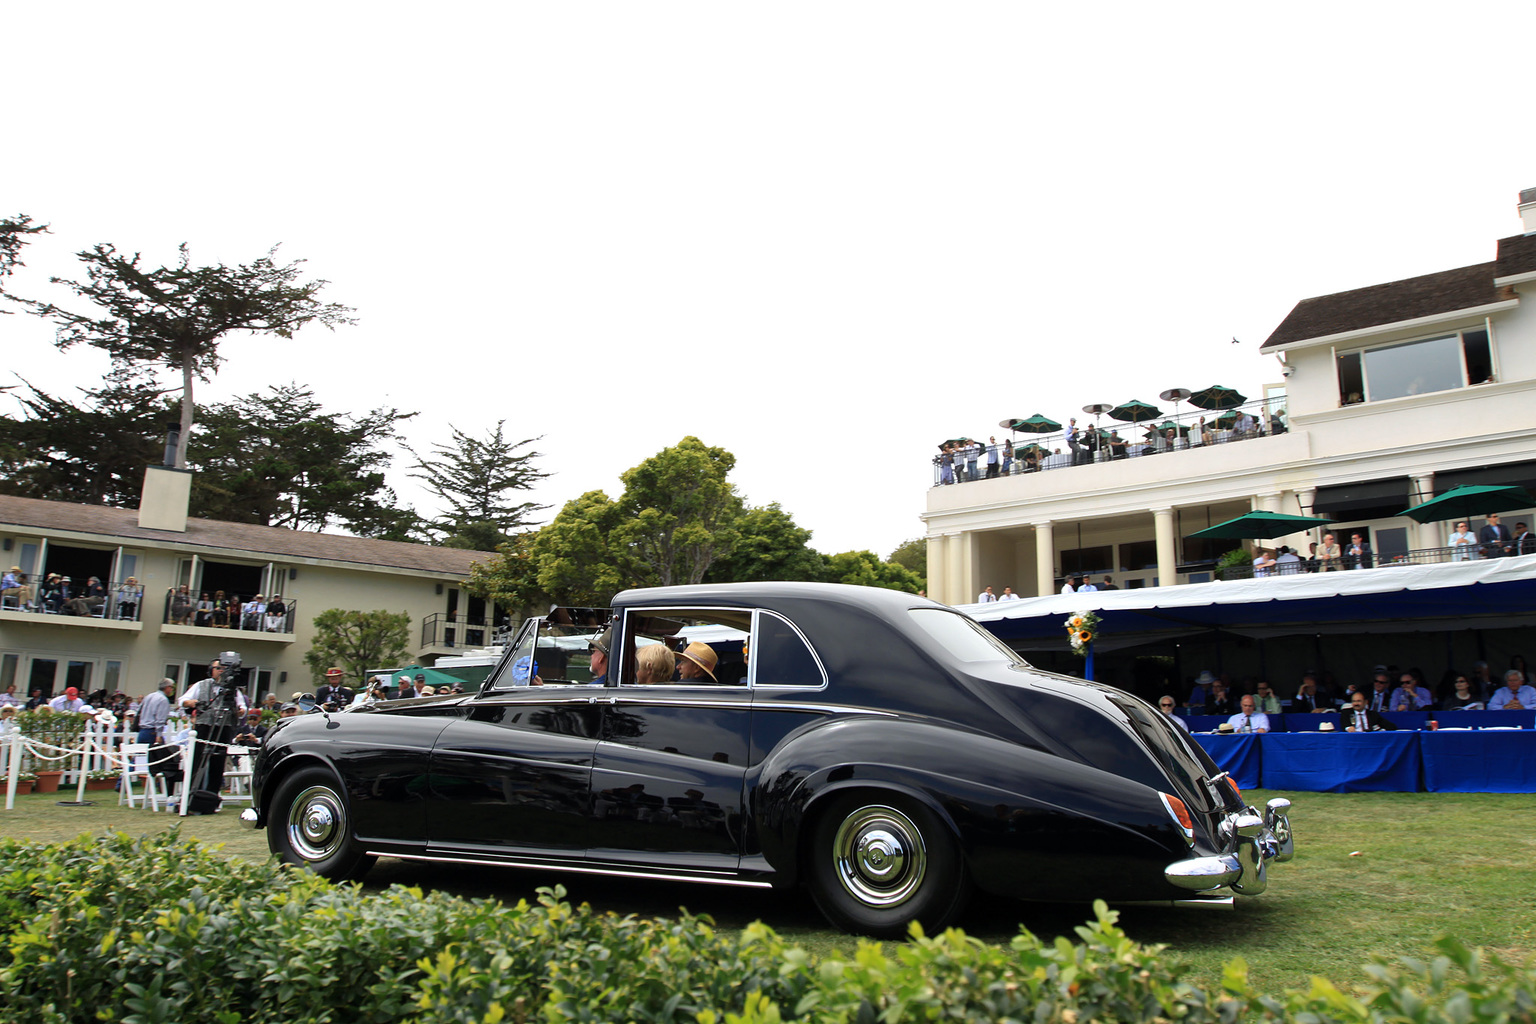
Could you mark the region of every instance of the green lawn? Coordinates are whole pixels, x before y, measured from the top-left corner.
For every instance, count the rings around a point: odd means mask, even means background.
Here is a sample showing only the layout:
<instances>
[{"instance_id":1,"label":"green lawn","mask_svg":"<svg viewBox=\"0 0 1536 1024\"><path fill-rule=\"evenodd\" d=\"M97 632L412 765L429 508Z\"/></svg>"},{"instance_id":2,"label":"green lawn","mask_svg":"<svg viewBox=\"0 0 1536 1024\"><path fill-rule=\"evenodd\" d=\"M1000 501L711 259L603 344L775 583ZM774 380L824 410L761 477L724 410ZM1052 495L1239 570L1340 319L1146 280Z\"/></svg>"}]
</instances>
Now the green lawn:
<instances>
[{"instance_id":1,"label":"green lawn","mask_svg":"<svg viewBox=\"0 0 1536 1024\"><path fill-rule=\"evenodd\" d=\"M1536 795L1336 794L1281 794L1256 791L1246 794L1258 806L1275 794L1293 798L1297 854L1292 862L1270 868L1270 890L1261 896L1239 899L1233 910L1124 907L1120 924L1139 942L1168 944L1169 954L1193 965L1197 980L1214 986L1226 961L1243 956L1255 984L1265 989L1306 988L1312 974L1322 974L1349 989L1364 981L1360 968L1373 955L1427 955L1433 938L1447 931L1517 962L1536 954L1536 826ZM668 914L681 905L733 928L761 918L787 937L815 951L851 950L853 939L828 930L807 898L798 895L686 884L636 884L633 880L384 861L368 877L370 887L403 882L473 896L530 897L540 885L563 884L572 900L621 913ZM139 833L181 826L184 833L224 846L233 857L265 858L265 833L239 829L233 811L187 819L118 807L113 793L94 793L93 807L60 807L59 796L23 796L11 812L0 811L0 835L46 842L108 827ZM1022 924L1043 937L1066 933L1091 915L1086 904L1025 905L982 898L961 924L968 932L989 941L1006 942Z\"/></svg>"}]
</instances>

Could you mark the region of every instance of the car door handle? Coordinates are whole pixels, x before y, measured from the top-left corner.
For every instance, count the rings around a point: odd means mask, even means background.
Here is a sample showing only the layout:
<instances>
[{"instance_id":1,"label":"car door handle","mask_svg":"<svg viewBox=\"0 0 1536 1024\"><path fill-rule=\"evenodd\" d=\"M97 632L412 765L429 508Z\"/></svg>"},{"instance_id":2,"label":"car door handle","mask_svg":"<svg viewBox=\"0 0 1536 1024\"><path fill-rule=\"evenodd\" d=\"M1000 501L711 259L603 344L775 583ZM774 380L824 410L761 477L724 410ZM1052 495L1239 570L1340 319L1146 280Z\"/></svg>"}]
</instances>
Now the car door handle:
<instances>
[{"instance_id":1,"label":"car door handle","mask_svg":"<svg viewBox=\"0 0 1536 1024\"><path fill-rule=\"evenodd\" d=\"M614 696L608 696L602 697L594 696L587 699L588 704L600 704L613 705L617 703L617 698Z\"/></svg>"}]
</instances>

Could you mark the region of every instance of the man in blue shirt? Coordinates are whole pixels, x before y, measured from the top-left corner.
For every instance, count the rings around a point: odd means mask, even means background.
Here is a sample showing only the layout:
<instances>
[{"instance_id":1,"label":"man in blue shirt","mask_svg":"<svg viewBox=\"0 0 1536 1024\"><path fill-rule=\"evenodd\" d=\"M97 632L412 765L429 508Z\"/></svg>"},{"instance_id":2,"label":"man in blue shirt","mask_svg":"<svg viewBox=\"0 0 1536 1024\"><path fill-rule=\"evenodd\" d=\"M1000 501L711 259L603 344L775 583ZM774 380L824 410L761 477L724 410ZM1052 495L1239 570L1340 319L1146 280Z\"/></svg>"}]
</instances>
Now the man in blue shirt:
<instances>
[{"instance_id":1,"label":"man in blue shirt","mask_svg":"<svg viewBox=\"0 0 1536 1024\"><path fill-rule=\"evenodd\" d=\"M1524 682L1524 675L1518 668L1506 672L1505 685L1494 692L1487 704L1487 710L1536 710L1536 688Z\"/></svg>"}]
</instances>

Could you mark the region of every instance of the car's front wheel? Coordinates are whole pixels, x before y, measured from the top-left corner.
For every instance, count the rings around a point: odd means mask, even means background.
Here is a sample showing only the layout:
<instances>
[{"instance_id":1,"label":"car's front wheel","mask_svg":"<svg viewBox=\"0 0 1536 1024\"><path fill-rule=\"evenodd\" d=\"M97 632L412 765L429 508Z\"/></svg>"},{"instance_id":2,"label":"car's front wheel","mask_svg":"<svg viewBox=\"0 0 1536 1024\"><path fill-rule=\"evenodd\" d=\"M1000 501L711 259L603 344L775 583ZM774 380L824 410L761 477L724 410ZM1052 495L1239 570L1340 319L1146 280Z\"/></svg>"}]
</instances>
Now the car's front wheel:
<instances>
[{"instance_id":1,"label":"car's front wheel","mask_svg":"<svg viewBox=\"0 0 1536 1024\"><path fill-rule=\"evenodd\" d=\"M352 829L341 787L331 772L322 768L305 768L286 778L280 785L272 803L267 828L270 850L287 863L305 866L321 876L337 881L359 878L370 868L375 858L364 855L352 838Z\"/></svg>"},{"instance_id":2,"label":"car's front wheel","mask_svg":"<svg viewBox=\"0 0 1536 1024\"><path fill-rule=\"evenodd\" d=\"M859 793L836 798L817 818L811 832L808 869L809 886L818 906L831 922L847 931L889 938L903 938L911 922L917 920L930 934L950 923L963 909L969 888L957 842L948 828L926 806L902 796L886 793Z\"/></svg>"}]
</instances>

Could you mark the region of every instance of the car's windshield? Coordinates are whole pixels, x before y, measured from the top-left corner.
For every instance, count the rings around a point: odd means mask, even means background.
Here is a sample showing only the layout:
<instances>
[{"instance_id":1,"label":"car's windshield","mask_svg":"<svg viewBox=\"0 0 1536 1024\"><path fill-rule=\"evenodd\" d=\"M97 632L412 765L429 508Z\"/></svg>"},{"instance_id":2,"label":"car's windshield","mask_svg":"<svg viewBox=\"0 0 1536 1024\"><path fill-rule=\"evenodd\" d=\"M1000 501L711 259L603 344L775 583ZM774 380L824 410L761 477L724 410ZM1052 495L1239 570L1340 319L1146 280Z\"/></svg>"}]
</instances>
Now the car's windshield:
<instances>
[{"instance_id":1,"label":"car's windshield","mask_svg":"<svg viewBox=\"0 0 1536 1024\"><path fill-rule=\"evenodd\" d=\"M536 628L524 628L511 655L501 663L491 683L493 689L532 685L586 684L592 681L590 643L602 632L599 628L558 624L540 619Z\"/></svg>"},{"instance_id":2,"label":"car's windshield","mask_svg":"<svg viewBox=\"0 0 1536 1024\"><path fill-rule=\"evenodd\" d=\"M1025 662L991 633L974 621L958 613L939 608L914 608L909 610L912 621L954 658L965 663L1002 663L1015 666L1025 666Z\"/></svg>"}]
</instances>

